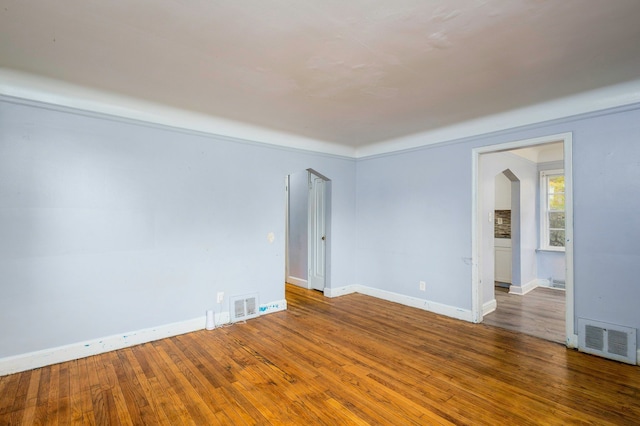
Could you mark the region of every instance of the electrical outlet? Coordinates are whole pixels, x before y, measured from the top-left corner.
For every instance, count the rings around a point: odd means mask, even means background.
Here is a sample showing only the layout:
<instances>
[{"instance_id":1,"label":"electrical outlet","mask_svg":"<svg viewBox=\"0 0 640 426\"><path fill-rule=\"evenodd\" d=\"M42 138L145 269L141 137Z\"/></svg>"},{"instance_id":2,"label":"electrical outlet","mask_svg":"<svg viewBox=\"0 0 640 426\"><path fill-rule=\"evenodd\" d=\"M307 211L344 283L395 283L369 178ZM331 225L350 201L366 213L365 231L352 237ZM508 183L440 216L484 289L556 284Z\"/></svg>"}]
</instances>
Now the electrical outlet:
<instances>
[{"instance_id":1,"label":"electrical outlet","mask_svg":"<svg viewBox=\"0 0 640 426\"><path fill-rule=\"evenodd\" d=\"M420 281L419 284L419 289L422 291L426 291L426 282L422 281Z\"/></svg>"},{"instance_id":2,"label":"electrical outlet","mask_svg":"<svg viewBox=\"0 0 640 426\"><path fill-rule=\"evenodd\" d=\"M217 295L217 303L222 303L224 298L224 292L218 292Z\"/></svg>"}]
</instances>

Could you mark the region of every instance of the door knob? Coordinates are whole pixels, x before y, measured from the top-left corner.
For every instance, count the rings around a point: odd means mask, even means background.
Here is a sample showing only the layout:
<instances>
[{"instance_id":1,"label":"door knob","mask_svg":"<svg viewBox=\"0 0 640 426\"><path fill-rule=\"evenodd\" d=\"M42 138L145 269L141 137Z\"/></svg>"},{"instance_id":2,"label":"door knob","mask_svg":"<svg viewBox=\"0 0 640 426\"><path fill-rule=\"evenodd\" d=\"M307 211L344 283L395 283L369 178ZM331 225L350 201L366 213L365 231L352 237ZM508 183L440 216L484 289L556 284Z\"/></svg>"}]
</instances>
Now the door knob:
<instances>
[{"instance_id":1,"label":"door knob","mask_svg":"<svg viewBox=\"0 0 640 426\"><path fill-rule=\"evenodd\" d=\"M322 238L323 242L325 240L325 236L322 236L321 240Z\"/></svg>"}]
</instances>

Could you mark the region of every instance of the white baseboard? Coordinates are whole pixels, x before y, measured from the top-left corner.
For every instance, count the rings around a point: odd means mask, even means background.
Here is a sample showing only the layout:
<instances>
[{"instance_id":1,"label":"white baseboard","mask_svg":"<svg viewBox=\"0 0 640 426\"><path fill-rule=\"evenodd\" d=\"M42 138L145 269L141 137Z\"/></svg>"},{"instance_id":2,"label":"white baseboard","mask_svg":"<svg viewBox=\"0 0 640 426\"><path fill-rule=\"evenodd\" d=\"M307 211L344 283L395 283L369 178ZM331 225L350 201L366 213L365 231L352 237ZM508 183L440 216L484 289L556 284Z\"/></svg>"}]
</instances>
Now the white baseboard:
<instances>
[{"instance_id":1,"label":"white baseboard","mask_svg":"<svg viewBox=\"0 0 640 426\"><path fill-rule=\"evenodd\" d=\"M194 331L205 329L206 315L194 319L141 330L57 347L4 358L0 359L0 376L82 358L107 352L153 341ZM229 322L229 312L215 314L215 324L217 325Z\"/></svg>"},{"instance_id":2,"label":"white baseboard","mask_svg":"<svg viewBox=\"0 0 640 426\"><path fill-rule=\"evenodd\" d=\"M483 316L493 312L497 309L497 303L496 299L494 299L484 303L482 309Z\"/></svg>"},{"instance_id":3,"label":"white baseboard","mask_svg":"<svg viewBox=\"0 0 640 426\"><path fill-rule=\"evenodd\" d=\"M637 361L636 363L639 367L640 365L640 349L638 349L637 352L636 361Z\"/></svg>"},{"instance_id":4,"label":"white baseboard","mask_svg":"<svg viewBox=\"0 0 640 426\"><path fill-rule=\"evenodd\" d=\"M537 281L538 287L544 287L553 288L550 280L546 279L538 279Z\"/></svg>"},{"instance_id":5,"label":"white baseboard","mask_svg":"<svg viewBox=\"0 0 640 426\"><path fill-rule=\"evenodd\" d=\"M358 292L358 289L363 286L355 284L356 285L350 285L341 287L331 288L325 288L323 292L325 296L330 298L337 297L353 293Z\"/></svg>"},{"instance_id":6,"label":"white baseboard","mask_svg":"<svg viewBox=\"0 0 640 426\"><path fill-rule=\"evenodd\" d=\"M578 348L578 336L577 334L573 334L568 338L566 342L566 346L569 348L576 349Z\"/></svg>"},{"instance_id":7,"label":"white baseboard","mask_svg":"<svg viewBox=\"0 0 640 426\"><path fill-rule=\"evenodd\" d=\"M273 302L266 304L260 304L259 309L260 315L263 315L283 311L287 309L287 301L283 299L283 300Z\"/></svg>"},{"instance_id":8,"label":"white baseboard","mask_svg":"<svg viewBox=\"0 0 640 426\"><path fill-rule=\"evenodd\" d=\"M425 310L442 315L466 321L472 322L472 314L470 310L463 309L427 300L374 288L364 286L360 286L358 292L389 301Z\"/></svg>"},{"instance_id":9,"label":"white baseboard","mask_svg":"<svg viewBox=\"0 0 640 426\"><path fill-rule=\"evenodd\" d=\"M0 376L6 375L28 370L82 358L124 348L191 332L205 329L206 321L206 316L203 316L189 320L131 332L106 337L18 355L0 358ZM287 309L286 299L260 305L259 310L261 315L282 311ZM215 327L230 323L230 312L215 313Z\"/></svg>"},{"instance_id":10,"label":"white baseboard","mask_svg":"<svg viewBox=\"0 0 640 426\"><path fill-rule=\"evenodd\" d=\"M308 289L308 281L305 279L300 278L292 276L290 276L285 280L289 283L303 288Z\"/></svg>"},{"instance_id":11,"label":"white baseboard","mask_svg":"<svg viewBox=\"0 0 640 426\"><path fill-rule=\"evenodd\" d=\"M463 309L427 300L361 285L355 284L337 288L325 288L324 293L327 297L336 297L356 292L400 304L421 309L442 315L466 321L472 322L472 314L470 310Z\"/></svg>"},{"instance_id":12,"label":"white baseboard","mask_svg":"<svg viewBox=\"0 0 640 426\"><path fill-rule=\"evenodd\" d=\"M534 279L529 282L525 284L522 286L511 285L510 288L509 293L519 295L524 295L533 290L539 285L538 281L540 281L538 279Z\"/></svg>"}]
</instances>

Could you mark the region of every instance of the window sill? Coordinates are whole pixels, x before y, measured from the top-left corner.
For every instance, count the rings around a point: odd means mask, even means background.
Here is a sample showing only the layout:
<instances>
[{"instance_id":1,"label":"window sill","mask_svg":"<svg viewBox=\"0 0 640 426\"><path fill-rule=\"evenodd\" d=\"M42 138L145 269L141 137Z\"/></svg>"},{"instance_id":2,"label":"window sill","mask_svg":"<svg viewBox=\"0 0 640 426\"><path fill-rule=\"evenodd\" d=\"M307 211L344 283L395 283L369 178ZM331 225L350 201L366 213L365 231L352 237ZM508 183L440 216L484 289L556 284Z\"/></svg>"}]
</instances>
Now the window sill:
<instances>
[{"instance_id":1,"label":"window sill","mask_svg":"<svg viewBox=\"0 0 640 426\"><path fill-rule=\"evenodd\" d=\"M565 247L557 248L540 248L536 249L536 252L548 252L565 253L566 250Z\"/></svg>"}]
</instances>

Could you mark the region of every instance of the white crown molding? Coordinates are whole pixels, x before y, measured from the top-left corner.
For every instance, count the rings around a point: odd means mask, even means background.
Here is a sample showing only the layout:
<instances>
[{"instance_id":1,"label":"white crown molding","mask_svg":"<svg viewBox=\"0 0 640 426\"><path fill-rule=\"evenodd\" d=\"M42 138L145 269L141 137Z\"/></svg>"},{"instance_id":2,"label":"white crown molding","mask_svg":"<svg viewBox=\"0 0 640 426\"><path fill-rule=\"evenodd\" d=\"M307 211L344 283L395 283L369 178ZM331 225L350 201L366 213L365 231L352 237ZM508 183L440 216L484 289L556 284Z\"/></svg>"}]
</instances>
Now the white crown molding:
<instances>
[{"instance_id":1,"label":"white crown molding","mask_svg":"<svg viewBox=\"0 0 640 426\"><path fill-rule=\"evenodd\" d=\"M640 79L606 87L555 100L480 118L428 131L363 146L359 148L314 139L208 115L162 105L30 74L0 67L0 95L8 96L91 112L221 136L278 146L352 158L363 158L392 153L538 123L640 103Z\"/></svg>"},{"instance_id":2,"label":"white crown molding","mask_svg":"<svg viewBox=\"0 0 640 426\"><path fill-rule=\"evenodd\" d=\"M389 140L359 148L356 152L356 158L361 158L392 153L465 138L553 120L635 104L640 102L640 79L610 86L514 110L499 114L487 116L476 119L429 131Z\"/></svg>"},{"instance_id":3,"label":"white crown molding","mask_svg":"<svg viewBox=\"0 0 640 426\"><path fill-rule=\"evenodd\" d=\"M322 141L200 113L170 107L155 103L84 87L56 80L3 68L0 68L0 95L2 95L112 116L216 135L296 149L311 151L352 158L355 156L355 148Z\"/></svg>"}]
</instances>

